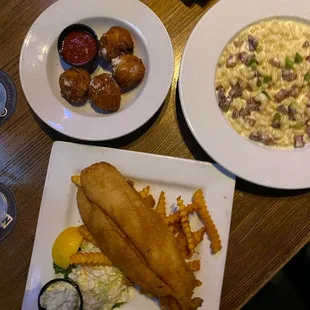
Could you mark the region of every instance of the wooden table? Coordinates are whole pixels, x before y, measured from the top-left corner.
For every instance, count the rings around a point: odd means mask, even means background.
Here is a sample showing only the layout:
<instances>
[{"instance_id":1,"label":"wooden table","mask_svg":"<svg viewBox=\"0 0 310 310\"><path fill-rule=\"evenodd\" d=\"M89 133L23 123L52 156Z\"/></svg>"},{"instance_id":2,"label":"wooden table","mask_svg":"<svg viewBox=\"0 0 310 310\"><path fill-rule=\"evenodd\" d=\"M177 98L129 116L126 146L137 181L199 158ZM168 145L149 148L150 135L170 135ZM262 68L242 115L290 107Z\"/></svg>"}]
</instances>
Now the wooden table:
<instances>
[{"instance_id":1,"label":"wooden table","mask_svg":"<svg viewBox=\"0 0 310 310\"><path fill-rule=\"evenodd\" d=\"M10 74L16 83L19 97L17 109L13 117L0 128L0 182L10 187L15 194L18 202L18 222L12 234L0 244L0 297L1 309L16 310L21 306L30 260L45 177L52 143L56 140L74 141L57 133L43 124L32 112L24 96L20 85L18 68L21 45L28 29L40 13L55 1L53 0L0 0L0 68ZM310 191L280 191L268 189L238 180L234 200L230 238L221 303L221 309L238 309L243 305L294 255L310 240ZM159 16L167 28L173 43L175 55L175 72L171 90L161 111L145 126L130 136L109 142L96 144L152 153L203 160L211 160L197 144L186 125L180 107L179 99L176 92L180 61L185 44L194 26L211 5L204 8L197 6L188 9L178 0L145 0L144 2ZM47 248L41 251L51 251Z\"/></svg>"}]
</instances>

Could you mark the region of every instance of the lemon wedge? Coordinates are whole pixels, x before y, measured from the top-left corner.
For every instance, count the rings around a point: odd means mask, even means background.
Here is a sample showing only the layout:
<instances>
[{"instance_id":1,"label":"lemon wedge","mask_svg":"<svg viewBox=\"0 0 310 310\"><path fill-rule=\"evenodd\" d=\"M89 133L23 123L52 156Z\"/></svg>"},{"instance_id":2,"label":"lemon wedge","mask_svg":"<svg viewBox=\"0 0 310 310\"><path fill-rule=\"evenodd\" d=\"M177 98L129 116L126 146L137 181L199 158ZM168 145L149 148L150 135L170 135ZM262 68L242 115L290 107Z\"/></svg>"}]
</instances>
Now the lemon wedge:
<instances>
[{"instance_id":1,"label":"lemon wedge","mask_svg":"<svg viewBox=\"0 0 310 310\"><path fill-rule=\"evenodd\" d=\"M52 250L52 256L54 263L64 269L68 268L70 264L70 256L78 251L81 244L83 238L79 232L78 227L69 227L60 233L56 239L53 245Z\"/></svg>"}]
</instances>

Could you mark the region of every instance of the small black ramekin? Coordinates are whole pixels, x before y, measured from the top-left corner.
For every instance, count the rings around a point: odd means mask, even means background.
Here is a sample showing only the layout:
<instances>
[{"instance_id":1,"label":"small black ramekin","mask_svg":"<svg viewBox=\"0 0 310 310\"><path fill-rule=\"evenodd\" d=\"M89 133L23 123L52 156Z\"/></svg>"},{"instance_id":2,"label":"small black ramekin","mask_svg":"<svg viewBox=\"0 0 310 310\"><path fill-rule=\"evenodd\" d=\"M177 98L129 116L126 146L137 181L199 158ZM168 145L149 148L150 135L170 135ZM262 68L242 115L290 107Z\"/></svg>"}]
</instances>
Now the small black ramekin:
<instances>
[{"instance_id":1,"label":"small black ramekin","mask_svg":"<svg viewBox=\"0 0 310 310\"><path fill-rule=\"evenodd\" d=\"M65 63L71 67L81 68L90 67L91 67L92 63L97 60L98 53L100 46L100 44L97 35L94 30L90 27L86 25L77 23L78 24L73 24L66 27L59 35L57 45L58 53L60 57ZM81 31L85 32L89 34L96 40L97 46L97 51L93 58L91 58L88 62L81 64L74 64L70 63L67 59L65 59L62 53L63 42L66 36L73 31Z\"/></svg>"},{"instance_id":2,"label":"small black ramekin","mask_svg":"<svg viewBox=\"0 0 310 310\"><path fill-rule=\"evenodd\" d=\"M56 278L46 283L42 288L38 296L38 309L40 310L44 310L46 309L42 307L40 301L40 299L42 295L46 290L48 287L57 282L64 282L68 283L74 287L78 293L80 300L80 305L79 310L83 310L83 297L79 287L77 283L72 280L68 278L67 279L61 278Z\"/></svg>"}]
</instances>

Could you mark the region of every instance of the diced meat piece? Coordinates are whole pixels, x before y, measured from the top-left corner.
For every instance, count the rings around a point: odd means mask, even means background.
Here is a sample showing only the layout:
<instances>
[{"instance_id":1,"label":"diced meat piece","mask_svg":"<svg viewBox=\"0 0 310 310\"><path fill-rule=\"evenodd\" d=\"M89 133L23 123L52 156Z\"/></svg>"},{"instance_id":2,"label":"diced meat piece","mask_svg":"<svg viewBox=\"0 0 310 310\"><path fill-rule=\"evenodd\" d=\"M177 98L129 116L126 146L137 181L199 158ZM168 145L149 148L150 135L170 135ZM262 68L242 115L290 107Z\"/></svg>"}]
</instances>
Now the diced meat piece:
<instances>
[{"instance_id":1,"label":"diced meat piece","mask_svg":"<svg viewBox=\"0 0 310 310\"><path fill-rule=\"evenodd\" d=\"M247 124L251 127L253 127L255 125L256 121L254 119L250 118L247 118L245 119Z\"/></svg>"},{"instance_id":2,"label":"diced meat piece","mask_svg":"<svg viewBox=\"0 0 310 310\"><path fill-rule=\"evenodd\" d=\"M219 91L217 90L223 89L224 91L224 88L222 84L220 84L216 86L216 90Z\"/></svg>"},{"instance_id":3,"label":"diced meat piece","mask_svg":"<svg viewBox=\"0 0 310 310\"><path fill-rule=\"evenodd\" d=\"M295 135L294 138L294 147L296 148L300 148L304 147L305 144L303 140L303 136L301 135Z\"/></svg>"},{"instance_id":4,"label":"diced meat piece","mask_svg":"<svg viewBox=\"0 0 310 310\"><path fill-rule=\"evenodd\" d=\"M230 96L229 98L229 95L226 99L225 93L223 88L221 88L217 91L218 103L219 107L225 112L227 112L229 108L232 101Z\"/></svg>"},{"instance_id":5,"label":"diced meat piece","mask_svg":"<svg viewBox=\"0 0 310 310\"><path fill-rule=\"evenodd\" d=\"M260 109L260 103L257 102L253 99L255 98L251 98L247 100L245 108L249 110L250 112L253 111L259 111Z\"/></svg>"},{"instance_id":6,"label":"diced meat piece","mask_svg":"<svg viewBox=\"0 0 310 310\"><path fill-rule=\"evenodd\" d=\"M226 101L222 103L219 103L219 106L223 112L227 112L228 111L230 106L229 102Z\"/></svg>"},{"instance_id":7,"label":"diced meat piece","mask_svg":"<svg viewBox=\"0 0 310 310\"><path fill-rule=\"evenodd\" d=\"M237 46L237 48L242 46L243 45L243 41L239 40L235 40L233 43L236 48Z\"/></svg>"},{"instance_id":8,"label":"diced meat piece","mask_svg":"<svg viewBox=\"0 0 310 310\"><path fill-rule=\"evenodd\" d=\"M307 39L302 46L302 48L308 48L310 45L310 43Z\"/></svg>"},{"instance_id":9,"label":"diced meat piece","mask_svg":"<svg viewBox=\"0 0 310 310\"><path fill-rule=\"evenodd\" d=\"M306 61L310 62L310 55L305 58L306 60Z\"/></svg>"},{"instance_id":10,"label":"diced meat piece","mask_svg":"<svg viewBox=\"0 0 310 310\"><path fill-rule=\"evenodd\" d=\"M309 98L310 100L310 91L306 94L307 98Z\"/></svg>"},{"instance_id":11,"label":"diced meat piece","mask_svg":"<svg viewBox=\"0 0 310 310\"><path fill-rule=\"evenodd\" d=\"M274 98L276 102L280 103L281 102L285 99L289 97L289 92L287 90L283 89L282 89L276 94L275 94Z\"/></svg>"},{"instance_id":12,"label":"diced meat piece","mask_svg":"<svg viewBox=\"0 0 310 310\"><path fill-rule=\"evenodd\" d=\"M229 90L229 94L233 99L236 98L240 97L242 94L242 90L243 90L239 82L236 85L232 86L230 92Z\"/></svg>"},{"instance_id":13,"label":"diced meat piece","mask_svg":"<svg viewBox=\"0 0 310 310\"><path fill-rule=\"evenodd\" d=\"M262 138L262 136L260 132L256 132L258 133L252 133L249 135L249 139L253 141L260 142Z\"/></svg>"},{"instance_id":14,"label":"diced meat piece","mask_svg":"<svg viewBox=\"0 0 310 310\"><path fill-rule=\"evenodd\" d=\"M237 61L238 59L236 55L230 55L227 60L226 63L226 67L228 68L232 68L236 66L237 65Z\"/></svg>"},{"instance_id":15,"label":"diced meat piece","mask_svg":"<svg viewBox=\"0 0 310 310\"><path fill-rule=\"evenodd\" d=\"M294 84L290 90L290 96L295 97L293 98L298 98L298 97L300 94L302 90L303 89L295 85Z\"/></svg>"},{"instance_id":16,"label":"diced meat piece","mask_svg":"<svg viewBox=\"0 0 310 310\"><path fill-rule=\"evenodd\" d=\"M292 69L285 69L283 70L282 71L282 79L286 81L292 81L296 79L297 77L297 76Z\"/></svg>"},{"instance_id":17,"label":"diced meat piece","mask_svg":"<svg viewBox=\"0 0 310 310\"><path fill-rule=\"evenodd\" d=\"M279 60L275 58L271 58L269 61L270 64L277 68L281 68L281 64Z\"/></svg>"},{"instance_id":18,"label":"diced meat piece","mask_svg":"<svg viewBox=\"0 0 310 310\"><path fill-rule=\"evenodd\" d=\"M241 108L239 112L239 116L241 117L245 117L251 114L250 113L250 112L247 108L243 107L245 108Z\"/></svg>"},{"instance_id":19,"label":"diced meat piece","mask_svg":"<svg viewBox=\"0 0 310 310\"><path fill-rule=\"evenodd\" d=\"M271 124L272 127L276 129L279 129L281 125L279 120L273 120Z\"/></svg>"},{"instance_id":20,"label":"diced meat piece","mask_svg":"<svg viewBox=\"0 0 310 310\"><path fill-rule=\"evenodd\" d=\"M248 64L250 60L255 58L255 55L249 55L249 54L245 52L241 52L240 54L239 52L238 58L243 64L248 65Z\"/></svg>"},{"instance_id":21,"label":"diced meat piece","mask_svg":"<svg viewBox=\"0 0 310 310\"><path fill-rule=\"evenodd\" d=\"M255 39L252 35L248 35L248 46L250 51L256 51L258 44L258 40Z\"/></svg>"},{"instance_id":22,"label":"diced meat piece","mask_svg":"<svg viewBox=\"0 0 310 310\"><path fill-rule=\"evenodd\" d=\"M228 95L224 102L219 103L219 107L221 108L223 112L227 112L228 111L232 101L232 98L229 96Z\"/></svg>"},{"instance_id":23,"label":"diced meat piece","mask_svg":"<svg viewBox=\"0 0 310 310\"><path fill-rule=\"evenodd\" d=\"M295 116L297 113L297 111L291 106L289 106L288 109L288 116L290 120L295 120Z\"/></svg>"},{"instance_id":24,"label":"diced meat piece","mask_svg":"<svg viewBox=\"0 0 310 310\"><path fill-rule=\"evenodd\" d=\"M226 101L229 105L232 103L233 99L231 96L227 96Z\"/></svg>"},{"instance_id":25,"label":"diced meat piece","mask_svg":"<svg viewBox=\"0 0 310 310\"><path fill-rule=\"evenodd\" d=\"M309 125L306 129L306 132L310 138L310 127Z\"/></svg>"},{"instance_id":26,"label":"diced meat piece","mask_svg":"<svg viewBox=\"0 0 310 310\"><path fill-rule=\"evenodd\" d=\"M265 134L261 136L261 142L265 144L266 145L271 145L273 144L273 140L271 136L266 134Z\"/></svg>"},{"instance_id":27,"label":"diced meat piece","mask_svg":"<svg viewBox=\"0 0 310 310\"><path fill-rule=\"evenodd\" d=\"M232 113L232 118L235 119L239 117L239 111L235 109Z\"/></svg>"},{"instance_id":28,"label":"diced meat piece","mask_svg":"<svg viewBox=\"0 0 310 310\"><path fill-rule=\"evenodd\" d=\"M251 92L252 91L253 91L252 87L248 82L245 87L245 89Z\"/></svg>"},{"instance_id":29,"label":"diced meat piece","mask_svg":"<svg viewBox=\"0 0 310 310\"><path fill-rule=\"evenodd\" d=\"M277 111L281 113L282 114L288 114L288 112L287 108L283 105L279 105L277 108Z\"/></svg>"},{"instance_id":30,"label":"diced meat piece","mask_svg":"<svg viewBox=\"0 0 310 310\"><path fill-rule=\"evenodd\" d=\"M225 92L223 88L219 88L217 92L217 95L219 104L220 104L226 101L226 99Z\"/></svg>"}]
</instances>

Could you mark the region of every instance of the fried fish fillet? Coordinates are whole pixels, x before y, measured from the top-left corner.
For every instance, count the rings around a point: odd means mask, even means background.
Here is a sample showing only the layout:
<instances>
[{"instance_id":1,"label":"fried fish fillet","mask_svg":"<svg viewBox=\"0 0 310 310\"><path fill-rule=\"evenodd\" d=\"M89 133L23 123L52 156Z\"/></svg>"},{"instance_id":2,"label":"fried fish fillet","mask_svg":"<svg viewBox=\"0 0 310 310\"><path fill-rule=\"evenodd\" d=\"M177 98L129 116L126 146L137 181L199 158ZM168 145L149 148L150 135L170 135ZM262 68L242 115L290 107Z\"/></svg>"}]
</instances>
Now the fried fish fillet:
<instances>
[{"instance_id":1,"label":"fried fish fillet","mask_svg":"<svg viewBox=\"0 0 310 310\"><path fill-rule=\"evenodd\" d=\"M182 257L175 238L161 217L152 208L147 208L137 192L133 190L118 170L113 166L107 163L97 163L83 170L81 174L81 186L78 191L77 200L82 219L96 240L99 246L115 266L119 267L131 281L141 286L144 291L153 294L161 300L167 309L179 309L186 310L197 309L202 300L192 299L193 290L197 284L197 281Z\"/></svg>"}]
</instances>

